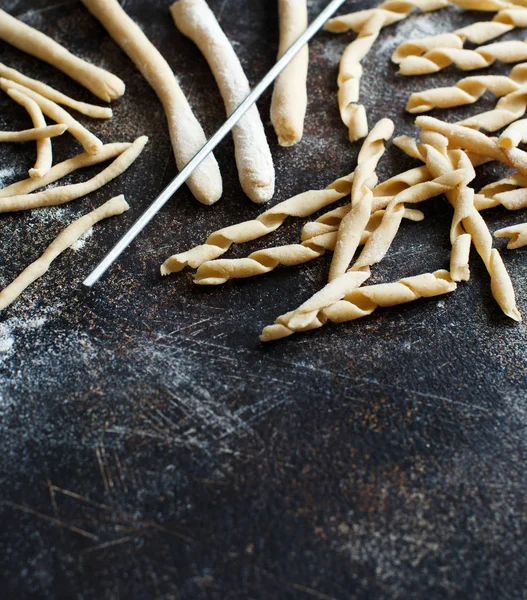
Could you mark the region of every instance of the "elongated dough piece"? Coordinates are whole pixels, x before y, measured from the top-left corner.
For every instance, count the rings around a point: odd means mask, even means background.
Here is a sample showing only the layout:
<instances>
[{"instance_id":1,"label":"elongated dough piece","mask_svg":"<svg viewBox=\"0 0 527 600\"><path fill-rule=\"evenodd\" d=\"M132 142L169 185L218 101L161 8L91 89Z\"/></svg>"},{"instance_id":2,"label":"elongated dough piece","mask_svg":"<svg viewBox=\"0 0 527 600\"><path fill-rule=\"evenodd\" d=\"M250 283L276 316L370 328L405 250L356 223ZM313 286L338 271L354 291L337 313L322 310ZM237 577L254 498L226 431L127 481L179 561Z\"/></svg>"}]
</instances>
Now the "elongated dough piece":
<instances>
[{"instance_id":1,"label":"elongated dough piece","mask_svg":"<svg viewBox=\"0 0 527 600\"><path fill-rule=\"evenodd\" d=\"M114 40L130 58L154 90L163 105L166 114L171 141L178 170L182 170L206 142L206 137L176 79L175 75L165 59L149 40L140 28L126 13L117 0L83 0L84 5L102 24ZM214 203L222 196L222 182L218 164L211 153L186 182L196 199L207 206Z\"/></svg>"},{"instance_id":2,"label":"elongated dough piece","mask_svg":"<svg viewBox=\"0 0 527 600\"><path fill-rule=\"evenodd\" d=\"M85 103L75 100L47 85L39 81L26 76L14 69L8 67L4 64L0 62L0 76L20 84L38 93L42 96L57 103L73 109L80 113L93 118L102 119L112 118L112 110L107 107L102 107Z\"/></svg>"},{"instance_id":3,"label":"elongated dough piece","mask_svg":"<svg viewBox=\"0 0 527 600\"><path fill-rule=\"evenodd\" d=\"M126 171L137 158L148 141L148 137L143 136L135 140L133 144L114 160L108 167L86 182L58 187L33 194L27 194L8 197L0 199L0 213L20 211L49 206L58 206L87 195L100 188Z\"/></svg>"},{"instance_id":4,"label":"elongated dough piece","mask_svg":"<svg viewBox=\"0 0 527 600\"><path fill-rule=\"evenodd\" d=\"M292 146L301 140L303 134L304 122L307 106L307 78L309 58L309 49L307 43L275 81L271 105L271 121L274 127L280 145L286 147ZM306 0L279 0L279 17L280 39L278 58L282 56L291 45L297 40L307 27L308 22L307 5Z\"/></svg>"},{"instance_id":5,"label":"elongated dough piece","mask_svg":"<svg viewBox=\"0 0 527 600\"><path fill-rule=\"evenodd\" d=\"M0 88L6 92L12 99L18 103L16 91L21 92L36 102L39 106L44 114L58 123L62 123L68 125L68 130L81 144L87 152L94 154L103 146L102 141L94 135L86 128L82 125L60 106L54 102L44 97L30 89L15 82L4 78L0 78Z\"/></svg>"},{"instance_id":6,"label":"elongated dough piece","mask_svg":"<svg viewBox=\"0 0 527 600\"><path fill-rule=\"evenodd\" d=\"M67 125L61 124L47 126L20 131L0 131L0 142L20 142L40 140L61 135L68 129Z\"/></svg>"},{"instance_id":7,"label":"elongated dough piece","mask_svg":"<svg viewBox=\"0 0 527 600\"><path fill-rule=\"evenodd\" d=\"M212 260L201 265L195 274L194 282L201 285L220 285L234 278L246 278L268 273L280 265L285 266L299 265L319 257L327 250L336 250L338 238L335 232L335 225L340 221L339 232L343 221L352 211L354 207L342 207L318 219L318 231L311 229L309 233L317 233L312 236L303 232L303 244L295 244L264 249L253 253L245 258ZM424 201L440 194L467 179L467 169L460 169L443 175L431 182L426 182L400 192L391 202L397 208L396 218L406 216L412 220L420 220L413 211L409 213L399 207L405 202L415 203ZM381 238L376 237L374 244L369 246L364 259L378 262L388 250L393 238L389 239L389 235L395 236L394 224L386 222ZM379 219L379 213L375 213L366 220L367 224L353 231L356 247L367 243L384 218ZM329 223L330 227L319 227Z\"/></svg>"},{"instance_id":8,"label":"elongated dough piece","mask_svg":"<svg viewBox=\"0 0 527 600\"><path fill-rule=\"evenodd\" d=\"M129 143L116 143L104 145L96 155L84 153L55 165L44 175L39 178L31 178L14 183L4 188L0 189L0 198L29 194L34 191L53 183L59 180L80 168L92 166L113 158L121 154L132 145Z\"/></svg>"},{"instance_id":9,"label":"elongated dough piece","mask_svg":"<svg viewBox=\"0 0 527 600\"><path fill-rule=\"evenodd\" d=\"M524 120L520 120L510 125L500 136L498 140L498 147L509 149L516 148L521 143L525 143L527 140L527 121L525 118Z\"/></svg>"},{"instance_id":10,"label":"elongated dough piece","mask_svg":"<svg viewBox=\"0 0 527 600\"><path fill-rule=\"evenodd\" d=\"M410 56L401 62L399 72L404 75L422 75L438 72L453 64L463 71L482 69L489 67L497 61L508 63L527 61L527 43L517 40L512 40L481 46L475 50L451 48L440 48L426 52L423 56Z\"/></svg>"},{"instance_id":11,"label":"elongated dough piece","mask_svg":"<svg viewBox=\"0 0 527 600\"><path fill-rule=\"evenodd\" d=\"M196 44L208 62L225 104L226 111L229 116L245 99L250 93L249 83L237 56L232 46L205 0L179 0L171 6L171 12L178 29ZM258 109L255 103L232 130L235 147L235 154L239 177L243 191L253 202L262 203L271 199L274 194L275 182L275 174L272 157Z\"/></svg>"},{"instance_id":12,"label":"elongated dough piece","mask_svg":"<svg viewBox=\"0 0 527 600\"><path fill-rule=\"evenodd\" d=\"M75 56L59 44L41 32L18 20L0 9L0 38L13 46L52 65L88 89L99 98L108 102L122 96L125 91L125 85L123 81L111 73L85 61Z\"/></svg>"},{"instance_id":13,"label":"elongated dough piece","mask_svg":"<svg viewBox=\"0 0 527 600\"><path fill-rule=\"evenodd\" d=\"M46 174L50 169L52 165L52 149L51 138L44 138L36 142L37 157L34 167L29 170L29 174L30 178L39 178ZM42 128L47 126L43 113L37 103L29 97L17 92L18 96L17 102L27 110L35 128Z\"/></svg>"},{"instance_id":14,"label":"elongated dough piece","mask_svg":"<svg viewBox=\"0 0 527 600\"><path fill-rule=\"evenodd\" d=\"M77 220L70 225L53 241L40 258L27 267L13 282L0 292L0 310L4 309L17 299L26 288L47 272L52 262L62 253L73 244L95 224L104 219L121 214L130 208L123 195L110 200L98 208Z\"/></svg>"},{"instance_id":15,"label":"elongated dough piece","mask_svg":"<svg viewBox=\"0 0 527 600\"><path fill-rule=\"evenodd\" d=\"M281 226L288 216L306 217L350 194L355 177L355 171L349 175L338 179L331 184L324 190L313 190L302 193L276 205L263 213L254 220L244 222L222 229L211 234L204 244L195 247L185 252L171 256L161 265L161 275L167 275L173 272L179 272L187 266L197 268L204 263L217 258L227 252L233 243L242 243L260 238L276 230ZM374 158L384 151L383 136L384 132L379 130L370 134L364 142L358 157L359 164Z\"/></svg>"},{"instance_id":16,"label":"elongated dough piece","mask_svg":"<svg viewBox=\"0 0 527 600\"><path fill-rule=\"evenodd\" d=\"M340 62L338 81L338 102L342 121L348 128L350 141L354 142L365 137L368 132L368 122L365 107L359 104L360 86L363 70L361 63L373 46L383 28L406 18L415 8L423 12L433 11L448 5L448 0L414 0L405 2L398 0L388 0L376 8L370 9L331 19L325 25L326 30L338 33L352 30L358 33L357 38L345 49Z\"/></svg>"},{"instance_id":17,"label":"elongated dough piece","mask_svg":"<svg viewBox=\"0 0 527 600\"><path fill-rule=\"evenodd\" d=\"M260 337L261 342L267 342L280 339L291 335L297 331L306 331L319 328L328 322L341 323L371 315L378 307L390 307L424 298L429 298L452 292L458 287L452 280L448 271L441 270L433 273L428 273L403 279L394 283L374 285L351 290L344 298L318 310L309 323L302 322L301 328L295 330L290 325L293 318L298 314L294 311L283 315L276 320L276 324L265 328ZM358 272L354 276L361 277Z\"/></svg>"},{"instance_id":18,"label":"elongated dough piece","mask_svg":"<svg viewBox=\"0 0 527 600\"><path fill-rule=\"evenodd\" d=\"M351 210L343 219L339 228L337 243L330 267L329 276L329 282L345 273L357 249L360 238L372 212L373 205L372 180L375 176L375 171L380 160L384 153L384 145L382 141L386 141L393 135L394 125L390 119L381 119L372 130L371 135L382 142L375 156L362 159L360 153L351 192Z\"/></svg>"},{"instance_id":19,"label":"elongated dough piece","mask_svg":"<svg viewBox=\"0 0 527 600\"><path fill-rule=\"evenodd\" d=\"M523 116L527 110L527 85L523 85L520 89L501 98L498 102L495 109L481 113L461 121L458 124L480 130L481 129L494 132L512 123Z\"/></svg>"},{"instance_id":20,"label":"elongated dough piece","mask_svg":"<svg viewBox=\"0 0 527 600\"><path fill-rule=\"evenodd\" d=\"M491 289L494 297L505 314L514 320L521 321L521 316L516 306L514 291L508 274L499 253L492 246L492 237L484 220L474 206L473 197L468 194L459 196L454 207L459 220L466 232L471 235L473 243L484 263L491 278ZM437 149L430 146L427 149L427 165L432 174L439 175L447 173L455 166L469 168L470 161L464 152L453 153L448 156L444 155ZM457 165L453 165L451 157L457 157Z\"/></svg>"},{"instance_id":21,"label":"elongated dough piece","mask_svg":"<svg viewBox=\"0 0 527 600\"><path fill-rule=\"evenodd\" d=\"M527 245L527 223L522 223L524 224L519 224L509 227L498 230L494 233L495 237L504 238L506 237L511 238L507 246L508 249L517 249L523 247Z\"/></svg>"},{"instance_id":22,"label":"elongated dough piece","mask_svg":"<svg viewBox=\"0 0 527 600\"><path fill-rule=\"evenodd\" d=\"M447 48L461 49L467 40L475 44L481 45L517 28L527 27L527 14L523 8L511 7L511 4L503 2L501 10L496 7L488 10L500 10L491 21L477 22L448 34L443 34L404 42L393 52L392 61L397 64L401 64L410 57L419 56L433 50L439 50ZM475 10L486 10L481 7L482 3L478 1L479 6Z\"/></svg>"}]
</instances>

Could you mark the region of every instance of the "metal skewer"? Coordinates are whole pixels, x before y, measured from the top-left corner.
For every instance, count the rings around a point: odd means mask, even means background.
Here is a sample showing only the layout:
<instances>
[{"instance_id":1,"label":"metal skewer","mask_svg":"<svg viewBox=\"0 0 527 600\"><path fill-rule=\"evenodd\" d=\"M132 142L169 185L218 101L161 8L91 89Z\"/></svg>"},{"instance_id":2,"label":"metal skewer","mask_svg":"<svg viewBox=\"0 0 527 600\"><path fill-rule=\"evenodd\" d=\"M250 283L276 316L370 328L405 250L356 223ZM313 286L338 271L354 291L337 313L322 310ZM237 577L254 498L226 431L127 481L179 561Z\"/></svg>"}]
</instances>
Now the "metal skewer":
<instances>
[{"instance_id":1,"label":"metal skewer","mask_svg":"<svg viewBox=\"0 0 527 600\"><path fill-rule=\"evenodd\" d=\"M332 0L328 5L283 55L243 102L176 177L161 193L158 197L98 265L82 284L88 287L93 286L154 217L173 195L185 182L202 162L216 147L231 130L247 111L260 97L270 85L301 49L313 37L344 2L346 0Z\"/></svg>"}]
</instances>

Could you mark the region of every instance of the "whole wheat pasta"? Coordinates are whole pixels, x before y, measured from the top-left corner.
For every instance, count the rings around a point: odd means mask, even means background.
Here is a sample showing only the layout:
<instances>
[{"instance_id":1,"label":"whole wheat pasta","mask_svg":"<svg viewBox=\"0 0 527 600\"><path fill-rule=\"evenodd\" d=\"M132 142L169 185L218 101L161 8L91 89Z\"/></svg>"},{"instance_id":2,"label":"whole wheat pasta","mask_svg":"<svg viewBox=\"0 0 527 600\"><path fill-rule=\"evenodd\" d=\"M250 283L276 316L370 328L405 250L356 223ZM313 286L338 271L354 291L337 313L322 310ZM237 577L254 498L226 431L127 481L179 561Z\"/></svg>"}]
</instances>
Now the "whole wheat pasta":
<instances>
[{"instance_id":1,"label":"whole wheat pasta","mask_svg":"<svg viewBox=\"0 0 527 600\"><path fill-rule=\"evenodd\" d=\"M187 266L197 268L204 263L217 258L227 252L233 243L242 243L260 238L278 229L289 216L306 217L350 194L355 177L355 172L333 182L324 190L313 190L305 192L282 202L267 210L254 220L244 222L222 229L211 234L204 244L195 247L185 252L171 256L161 265L161 274L165 275L183 270ZM370 133L364 142L358 157L358 162L363 163L373 159L384 151L383 137L384 132L377 130Z\"/></svg>"},{"instance_id":2,"label":"whole wheat pasta","mask_svg":"<svg viewBox=\"0 0 527 600\"><path fill-rule=\"evenodd\" d=\"M107 107L102 107L85 103L75 100L47 85L39 81L26 76L14 69L8 67L4 64L0 62L0 76L20 84L59 104L66 106L75 110L80 113L93 118L102 119L112 118L112 110Z\"/></svg>"},{"instance_id":3,"label":"whole wheat pasta","mask_svg":"<svg viewBox=\"0 0 527 600\"><path fill-rule=\"evenodd\" d=\"M376 168L384 152L384 145L382 141L390 138L394 130L394 123L388 119L381 119L370 132L373 137L380 139L382 144L375 156L365 159L359 154L358 163L351 192L351 208L349 214L344 217L339 228L337 241L329 272L329 282L343 274L348 268L357 248L363 230L368 222L373 206L372 179L375 175Z\"/></svg>"},{"instance_id":4,"label":"whole wheat pasta","mask_svg":"<svg viewBox=\"0 0 527 600\"><path fill-rule=\"evenodd\" d=\"M309 48L306 44L298 54L277 78L275 81L271 105L271 121L274 127L280 145L286 147L292 146L301 140L303 134L304 122L307 106L307 78L309 58ZM306 0L279 0L279 17L280 39L278 58L297 40L307 27L308 18Z\"/></svg>"},{"instance_id":5,"label":"whole wheat pasta","mask_svg":"<svg viewBox=\"0 0 527 600\"><path fill-rule=\"evenodd\" d=\"M117 0L82 0L85 6L98 19L118 45L123 49L155 91L164 108L168 123L168 127L177 167L181 171L206 142L205 135L177 81L173 72L167 62L146 36L140 28L124 11ZM186 182L196 199L204 204L209 205L217 201L222 195L222 182L218 164L211 153Z\"/></svg>"},{"instance_id":6,"label":"whole wheat pasta","mask_svg":"<svg viewBox=\"0 0 527 600\"><path fill-rule=\"evenodd\" d=\"M84 153L55 165L43 176L37 179L27 179L12 184L4 188L0 189L0 198L29 194L34 191L55 182L59 180L80 168L92 166L113 158L121 154L132 145L129 143L116 143L104 145L96 155Z\"/></svg>"},{"instance_id":7,"label":"whole wheat pasta","mask_svg":"<svg viewBox=\"0 0 527 600\"><path fill-rule=\"evenodd\" d=\"M501 10L496 6L490 9L482 8L483 4L479 0L472 9L481 10L499 10L492 21L477 22L448 34L444 34L403 42L395 51L392 56L392 62L400 64L410 57L419 56L433 50L441 50L447 48L462 49L466 40L479 45L484 44L516 28L527 27L527 15L524 9L512 7L509 3L501 2Z\"/></svg>"},{"instance_id":8,"label":"whole wheat pasta","mask_svg":"<svg viewBox=\"0 0 527 600\"><path fill-rule=\"evenodd\" d=\"M465 231L471 235L473 244L481 257L491 278L491 288L494 297L505 314L514 320L521 321L521 316L517 309L514 292L511 282L500 255L492 246L492 237L484 220L474 206L473 197L468 193L459 196L457 199L449 198L454 205L457 216ZM467 156L462 152L445 156L433 147L427 147L427 165L431 173L438 176L450 172L453 166L451 157L457 157L457 166L469 168L470 162Z\"/></svg>"},{"instance_id":9,"label":"whole wheat pasta","mask_svg":"<svg viewBox=\"0 0 527 600\"><path fill-rule=\"evenodd\" d=\"M508 249L517 249L523 247L527 245L527 223L522 223L524 224L519 224L509 227L498 230L494 233L495 236L501 238L511 238L507 246Z\"/></svg>"},{"instance_id":10,"label":"whole wheat pasta","mask_svg":"<svg viewBox=\"0 0 527 600\"><path fill-rule=\"evenodd\" d=\"M524 115L527 109L527 85L523 85L520 89L501 98L498 102L495 109L481 113L461 121L458 124L476 129L482 129L490 132L494 132L506 126L520 118Z\"/></svg>"},{"instance_id":11,"label":"whole wheat pasta","mask_svg":"<svg viewBox=\"0 0 527 600\"><path fill-rule=\"evenodd\" d=\"M327 250L334 250L338 239L336 231L340 231L340 225L346 216L350 215L353 207L342 207L319 218L315 224L307 224L302 234L303 243L264 249L250 254L247 258L211 260L201 265L197 270L194 281L201 285L220 285L234 278L246 278L268 273L280 265L285 266L299 265L319 257ZM416 203L424 201L440 194L468 178L467 169L463 168L443 175L431 182L426 182L400 192L391 202L397 210L395 217L389 215L382 232L382 237L375 237L375 243L370 245L364 258L378 262L387 251L393 238L389 239L389 235L395 236L393 219L405 216L411 220L419 220L419 215L412 211L404 211L399 207L405 202ZM353 231L356 247L367 243L384 219L384 215L377 212L368 217L366 225Z\"/></svg>"},{"instance_id":12,"label":"whole wheat pasta","mask_svg":"<svg viewBox=\"0 0 527 600\"><path fill-rule=\"evenodd\" d=\"M125 91L125 85L123 81L114 75L73 55L62 46L44 34L11 16L4 11L0 9L0 38L15 47L52 65L88 89L101 99L108 102L122 96Z\"/></svg>"},{"instance_id":13,"label":"whole wheat pasta","mask_svg":"<svg viewBox=\"0 0 527 600\"><path fill-rule=\"evenodd\" d=\"M13 282L0 292L0 310L4 309L17 299L26 288L47 272L52 262L62 253L73 244L95 224L104 219L121 214L130 208L123 195L110 200L98 208L77 220L67 227L51 244L42 255L42 256L26 268Z\"/></svg>"},{"instance_id":14,"label":"whole wheat pasta","mask_svg":"<svg viewBox=\"0 0 527 600\"><path fill-rule=\"evenodd\" d=\"M205 0L179 0L171 6L172 15L179 30L196 44L207 61L218 86L228 115L234 112L250 93L249 83L237 56L232 46ZM274 197L275 175L272 157L257 106L253 105L232 130L235 148L235 155L241 187L245 193L253 202L262 203Z\"/></svg>"},{"instance_id":15,"label":"whole wheat pasta","mask_svg":"<svg viewBox=\"0 0 527 600\"><path fill-rule=\"evenodd\" d=\"M17 94L12 92L21 92L36 102L39 106L44 114L56 122L66 124L69 132L78 140L87 152L94 154L98 152L102 145L101 141L87 129L76 120L66 111L56 103L44 97L30 89L15 82L4 78L0 78L0 86L11 98L17 102Z\"/></svg>"},{"instance_id":16,"label":"whole wheat pasta","mask_svg":"<svg viewBox=\"0 0 527 600\"><path fill-rule=\"evenodd\" d=\"M300 331L306 331L319 328L328 322L341 323L353 320L370 315L379 307L389 307L414 301L424 297L429 298L452 292L458 287L452 280L448 271L441 270L433 273L428 273L413 277L406 278L394 283L374 285L352 290L342 299L318 310L309 323L303 322ZM280 339L292 335L296 331L289 326L290 322L296 315L296 310L278 318L275 325L265 327L259 339L263 342L267 342Z\"/></svg>"},{"instance_id":17,"label":"whole wheat pasta","mask_svg":"<svg viewBox=\"0 0 527 600\"><path fill-rule=\"evenodd\" d=\"M0 199L0 213L11 212L49 206L58 206L87 195L100 188L126 171L137 158L148 141L146 135L135 140L133 144L115 159L108 167L86 182L58 187L33 194L26 194L7 197Z\"/></svg>"},{"instance_id":18,"label":"whole wheat pasta","mask_svg":"<svg viewBox=\"0 0 527 600\"><path fill-rule=\"evenodd\" d=\"M325 25L326 30L340 33L346 31L353 30L358 33L357 38L345 49L340 62L338 81L338 102L342 121L348 128L350 141L354 142L365 137L368 132L368 123L365 106L358 104L360 92L360 82L363 72L361 62L369 52L384 27L405 19L415 8L424 12L436 10L450 4L445 0L415 0L411 1L389 0L374 9L370 9L331 19Z\"/></svg>"},{"instance_id":19,"label":"whole wheat pasta","mask_svg":"<svg viewBox=\"0 0 527 600\"><path fill-rule=\"evenodd\" d=\"M44 138L36 142L37 156L34 167L29 170L29 176L32 178L39 178L46 174L50 169L52 165L52 151L51 138ZM17 102L27 110L35 128L41 128L47 125L43 114L40 108L36 102L27 96L18 92L19 96Z\"/></svg>"},{"instance_id":20,"label":"whole wheat pasta","mask_svg":"<svg viewBox=\"0 0 527 600\"><path fill-rule=\"evenodd\" d=\"M61 135L68 129L67 125L61 124L47 126L19 131L0 131L0 142L20 142L40 140Z\"/></svg>"},{"instance_id":21,"label":"whole wheat pasta","mask_svg":"<svg viewBox=\"0 0 527 600\"><path fill-rule=\"evenodd\" d=\"M460 70L475 70L489 67L497 61L508 63L521 62L527 60L527 43L515 40L502 42L481 46L475 50L451 48L441 48L428 51L422 56L410 56L401 61L399 72L404 75L421 75L438 72L454 63Z\"/></svg>"}]
</instances>

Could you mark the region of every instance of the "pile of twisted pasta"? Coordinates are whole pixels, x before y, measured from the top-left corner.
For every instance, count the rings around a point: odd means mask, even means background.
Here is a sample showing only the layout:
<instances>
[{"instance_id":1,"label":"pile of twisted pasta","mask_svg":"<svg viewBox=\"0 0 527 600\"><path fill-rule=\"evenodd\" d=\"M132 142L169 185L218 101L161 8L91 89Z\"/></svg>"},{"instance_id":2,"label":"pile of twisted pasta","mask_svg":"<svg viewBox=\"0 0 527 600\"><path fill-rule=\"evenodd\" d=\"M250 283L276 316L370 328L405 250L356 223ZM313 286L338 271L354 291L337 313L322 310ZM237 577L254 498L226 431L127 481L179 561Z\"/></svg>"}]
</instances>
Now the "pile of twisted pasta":
<instances>
[{"instance_id":1,"label":"pile of twisted pasta","mask_svg":"<svg viewBox=\"0 0 527 600\"><path fill-rule=\"evenodd\" d=\"M527 207L527 153L517 147L527 140L527 120L521 120L527 109L527 63L516 66L508 77L483 75L464 78L454 86L416 93L409 99L407 111L420 114L435 108L448 108L474 103L488 90L500 98L495 109L453 125L424 115L415 120L421 132L420 140L404 136L396 138L393 144L424 164L378 184L376 170L395 125L385 118L369 130L366 108L359 104L360 82L363 72L361 64L383 28L409 17L413 11L430 12L453 5L472 10L496 12L493 20L479 22L454 32L403 43L392 56L404 76L436 72L454 63L462 70L482 69L497 61L515 63L527 60L527 43L522 41L488 42L518 27L527 27L527 0L386 0L378 7L330 19L325 29L339 33L352 30L358 34L342 55L338 83L338 105L351 142L365 138L354 172L331 183L325 190L310 190L269 208L255 219L216 231L201 245L168 258L160 268L163 275L181 271L187 266L197 270L194 281L202 285L218 285L235 278L244 278L267 273L279 266L299 265L333 251L327 285L299 307L282 316L262 331L261 341L270 341L317 328L329 322L341 323L369 315L379 307L387 307L455 291L458 283L470 279L469 254L473 244L489 272L493 297L507 316L520 322L513 285L481 212L499 204L512 211ZM424 216L412 206L443 193L455 211L450 229L451 253L449 269L421 274L387 284L364 286L374 265L382 261L396 236L403 219L418 221ZM251 241L276 231L288 217L308 217L350 195L350 202L303 225L300 243L263 249L238 260L220 258L232 245ZM494 160L516 169L515 173L476 192L471 185L476 176L475 167ZM510 237L509 249L527 245L527 223L495 232L496 237ZM479 131L494 132L509 126L497 139ZM475 51L463 48L466 40L478 45Z\"/></svg>"}]
</instances>

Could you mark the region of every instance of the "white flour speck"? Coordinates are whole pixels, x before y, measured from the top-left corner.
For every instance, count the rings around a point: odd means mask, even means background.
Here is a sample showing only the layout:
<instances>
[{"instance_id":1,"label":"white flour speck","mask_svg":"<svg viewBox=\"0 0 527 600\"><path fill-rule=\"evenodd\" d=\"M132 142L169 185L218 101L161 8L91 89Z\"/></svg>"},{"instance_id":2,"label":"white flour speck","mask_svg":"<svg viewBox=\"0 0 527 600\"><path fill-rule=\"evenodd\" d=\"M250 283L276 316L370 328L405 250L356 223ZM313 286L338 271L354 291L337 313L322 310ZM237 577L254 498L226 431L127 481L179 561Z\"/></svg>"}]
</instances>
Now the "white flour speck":
<instances>
[{"instance_id":1,"label":"white flour speck","mask_svg":"<svg viewBox=\"0 0 527 600\"><path fill-rule=\"evenodd\" d=\"M86 242L93 234L93 227L92 227L86 231L78 240L71 245L71 249L74 251L79 251L84 248L85 244L86 246Z\"/></svg>"}]
</instances>

